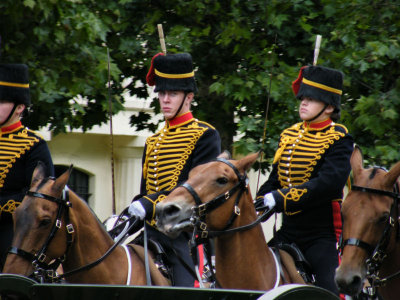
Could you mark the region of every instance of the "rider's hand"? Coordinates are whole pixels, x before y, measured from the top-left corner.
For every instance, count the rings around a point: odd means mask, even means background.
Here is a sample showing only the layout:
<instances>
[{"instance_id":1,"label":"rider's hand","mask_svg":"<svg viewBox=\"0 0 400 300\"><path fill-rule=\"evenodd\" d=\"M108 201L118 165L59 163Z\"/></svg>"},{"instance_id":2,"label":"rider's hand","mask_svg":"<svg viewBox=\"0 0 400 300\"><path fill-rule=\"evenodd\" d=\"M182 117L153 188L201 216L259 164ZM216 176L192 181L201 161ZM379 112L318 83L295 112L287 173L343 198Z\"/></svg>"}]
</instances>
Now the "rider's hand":
<instances>
[{"instance_id":1,"label":"rider's hand","mask_svg":"<svg viewBox=\"0 0 400 300\"><path fill-rule=\"evenodd\" d=\"M133 201L130 205L128 209L128 213L132 216L134 216L142 220L144 219L146 215L146 211L142 204L138 201Z\"/></svg>"},{"instance_id":2,"label":"rider's hand","mask_svg":"<svg viewBox=\"0 0 400 300\"><path fill-rule=\"evenodd\" d=\"M276 203L275 199L272 193L267 193L269 194L264 195L264 206L268 207L268 209L271 209L275 207Z\"/></svg>"}]
</instances>

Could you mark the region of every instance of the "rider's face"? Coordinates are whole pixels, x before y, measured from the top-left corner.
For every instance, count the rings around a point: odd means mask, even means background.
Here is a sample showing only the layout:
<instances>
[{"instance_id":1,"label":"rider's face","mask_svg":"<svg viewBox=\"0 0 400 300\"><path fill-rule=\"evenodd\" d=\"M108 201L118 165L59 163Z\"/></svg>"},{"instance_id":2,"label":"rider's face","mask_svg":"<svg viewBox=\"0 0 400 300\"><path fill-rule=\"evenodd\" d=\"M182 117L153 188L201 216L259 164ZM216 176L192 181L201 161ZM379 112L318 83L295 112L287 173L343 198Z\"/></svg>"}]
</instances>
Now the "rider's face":
<instances>
[{"instance_id":1,"label":"rider's face","mask_svg":"<svg viewBox=\"0 0 400 300\"><path fill-rule=\"evenodd\" d=\"M166 120L172 119L176 115L178 110L183 100L184 102L180 111L178 114L179 115L183 114L189 111L190 108L191 96L192 93L187 94L186 98L184 100L185 94L183 91L158 91L158 97L159 101L161 110Z\"/></svg>"},{"instance_id":2,"label":"rider's face","mask_svg":"<svg viewBox=\"0 0 400 300\"><path fill-rule=\"evenodd\" d=\"M0 124L1 124L6 121L14 106L13 102L2 100L0 100ZM15 104L17 106L14 112L5 125L4 123L2 127L4 127L10 125L14 123L19 120L21 114L25 107L25 105L21 104Z\"/></svg>"},{"instance_id":3,"label":"rider's face","mask_svg":"<svg viewBox=\"0 0 400 300\"><path fill-rule=\"evenodd\" d=\"M325 107L325 103L321 101L308 97L303 97L300 103L299 110L299 115L301 119L305 121L309 120L313 118ZM328 119L333 111L333 108L330 104L319 117L312 121L312 123L317 123L325 120Z\"/></svg>"}]
</instances>

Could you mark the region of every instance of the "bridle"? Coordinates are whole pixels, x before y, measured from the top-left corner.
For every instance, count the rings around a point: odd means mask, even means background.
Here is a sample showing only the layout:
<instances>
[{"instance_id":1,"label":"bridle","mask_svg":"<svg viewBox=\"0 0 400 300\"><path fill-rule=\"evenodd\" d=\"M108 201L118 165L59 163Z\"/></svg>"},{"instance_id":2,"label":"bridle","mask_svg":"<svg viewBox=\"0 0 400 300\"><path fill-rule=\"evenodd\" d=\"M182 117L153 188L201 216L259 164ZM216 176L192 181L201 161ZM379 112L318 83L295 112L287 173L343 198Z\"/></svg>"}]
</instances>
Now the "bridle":
<instances>
[{"instance_id":1,"label":"bridle","mask_svg":"<svg viewBox=\"0 0 400 300\"><path fill-rule=\"evenodd\" d=\"M400 197L398 186L397 183L394 188L394 192L371 188L354 185L350 186L352 191L357 191L385 196L393 198L393 202L390 209L390 215L384 229L381 237L377 245L375 246L356 238L350 238L343 241L341 236L340 247L342 253L344 248L347 245L357 246L365 250L369 256L366 261L367 269L367 277L370 283L370 287L367 287L368 295L374 296L376 292L376 288L384 285L388 281L400 275L400 271L384 278L379 278L378 273L383 261L387 256L386 252L388 247L391 235L391 231L396 222L396 216L398 208L398 204Z\"/></svg>"},{"instance_id":2,"label":"bridle","mask_svg":"<svg viewBox=\"0 0 400 300\"><path fill-rule=\"evenodd\" d=\"M235 220L240 214L239 202L244 192L248 192L248 178L246 172L242 175L236 167L229 161L223 158L217 158L212 161L220 162L229 166L236 174L238 181L231 189L224 193L217 196L204 204L195 190L190 184L186 182L179 186L185 188L192 196L197 206L192 207L192 214L190 219L193 226L193 232L192 237L189 243L193 260L196 266L198 262L197 260L196 249L199 244L205 244L208 265L211 272L211 276L214 282L218 285L211 262L210 239L223 235L230 234L251 229L262 222L266 220L274 213L274 209L270 210L267 210L254 221L252 223L239 227L231 228ZM238 193L234 203L234 209L228 221L222 230L214 231L208 230L206 222L206 215L227 202L237 191Z\"/></svg>"},{"instance_id":3,"label":"bridle","mask_svg":"<svg viewBox=\"0 0 400 300\"><path fill-rule=\"evenodd\" d=\"M69 189L66 185L62 193L62 197L58 198L34 191L27 191L26 195L47 200L58 204L58 209L56 219L49 234L40 250L35 254L16 247L11 246L8 252L9 253L17 255L31 262L34 270L32 274L28 277L42 283L46 282L55 283L61 282L61 279L86 270L90 269L99 264L107 257L111 254L113 250L123 242L125 236L122 236L98 259L92 262L62 274L58 276L56 271L60 264L64 262L67 254L72 244L73 240L74 227L70 221L69 212L69 208L72 208L72 204L69 200ZM47 257L46 252L48 249L51 242L62 225L62 216L65 215L66 231L66 249L63 255L58 258L52 259L53 263L46 263L45 261ZM132 217L127 221L129 221L127 230L124 232L130 232L135 228L140 228L143 226L139 226L142 222L140 219Z\"/></svg>"},{"instance_id":4,"label":"bridle","mask_svg":"<svg viewBox=\"0 0 400 300\"><path fill-rule=\"evenodd\" d=\"M69 190L67 185L63 190L61 199L35 191L27 191L25 195L37 198L41 198L58 204L58 208L56 218L50 231L50 232L40 250L35 254L13 246L10 247L8 253L17 255L31 262L34 270L32 274L29 277L33 278L40 282L53 282L57 281L56 270L58 267L65 259L73 240L74 226L70 223L69 212L69 208L73 206L69 200ZM67 240L65 253L59 257L51 260L51 263L46 263L47 256L46 254L51 242L62 225L62 216L65 215L66 231L66 238Z\"/></svg>"},{"instance_id":5,"label":"bridle","mask_svg":"<svg viewBox=\"0 0 400 300\"><path fill-rule=\"evenodd\" d=\"M246 174L242 175L234 165L228 160L221 158L216 158L214 161L223 163L229 166L236 174L238 181L230 190L217 196L211 200L205 203L203 203L197 193L191 185L186 182L179 186L186 189L191 194L195 201L196 205L192 209L191 222L194 228L194 234L198 235L197 240L213 238L222 235L250 229L266 219L266 213L256 219L257 220L247 225L234 228L230 228L235 220L240 214L239 202L244 192L248 192L248 178ZM228 201L237 191L238 193L234 205L233 211L229 219L223 229L218 231L212 231L208 230L205 220L207 214L219 207ZM268 217L272 214L271 212Z\"/></svg>"}]
</instances>

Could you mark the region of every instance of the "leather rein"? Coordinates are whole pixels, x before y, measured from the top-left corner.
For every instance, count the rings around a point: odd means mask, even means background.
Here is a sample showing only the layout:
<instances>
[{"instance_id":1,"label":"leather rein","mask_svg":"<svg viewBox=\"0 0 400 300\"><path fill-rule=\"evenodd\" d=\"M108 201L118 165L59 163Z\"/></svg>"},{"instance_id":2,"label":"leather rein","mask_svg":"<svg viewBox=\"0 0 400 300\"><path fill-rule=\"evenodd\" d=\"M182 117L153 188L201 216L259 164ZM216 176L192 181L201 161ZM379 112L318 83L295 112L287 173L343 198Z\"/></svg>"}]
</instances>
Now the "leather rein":
<instances>
[{"instance_id":1,"label":"leather rein","mask_svg":"<svg viewBox=\"0 0 400 300\"><path fill-rule=\"evenodd\" d=\"M396 213L397 213L400 196L397 185L395 185L394 192L365 187L354 185L352 185L351 190L391 197L394 200L391 206L389 217L381 237L378 243L375 247L368 243L356 238L350 238L340 242L341 253L346 245L350 245L362 248L366 251L369 257L366 261L367 269L367 277L371 285L368 289L369 295L375 295L377 287L383 286L387 281L399 276L400 276L400 271L397 272L384 278L379 278L378 273L383 261L387 256L386 252L390 239L392 229L396 223Z\"/></svg>"}]
</instances>

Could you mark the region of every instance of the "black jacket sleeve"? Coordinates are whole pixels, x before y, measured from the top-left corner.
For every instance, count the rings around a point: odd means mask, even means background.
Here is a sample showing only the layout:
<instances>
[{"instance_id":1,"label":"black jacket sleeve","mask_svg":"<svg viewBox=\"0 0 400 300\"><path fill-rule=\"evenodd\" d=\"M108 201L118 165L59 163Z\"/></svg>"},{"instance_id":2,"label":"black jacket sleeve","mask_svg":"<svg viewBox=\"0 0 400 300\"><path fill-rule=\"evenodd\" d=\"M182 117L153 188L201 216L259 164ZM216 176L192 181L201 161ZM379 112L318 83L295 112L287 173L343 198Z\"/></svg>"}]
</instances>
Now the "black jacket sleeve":
<instances>
[{"instance_id":1,"label":"black jacket sleeve","mask_svg":"<svg viewBox=\"0 0 400 300\"><path fill-rule=\"evenodd\" d=\"M343 188L347 180L351 170L350 161L351 154L353 150L353 140L349 134L333 144L327 151L321 163L321 165L316 171L317 175L303 184L289 188L279 189L272 191L274 197L276 201L276 207L277 211L284 212L288 214L294 214L310 207L321 205L320 201L332 201L333 198L342 198Z\"/></svg>"}]
</instances>

